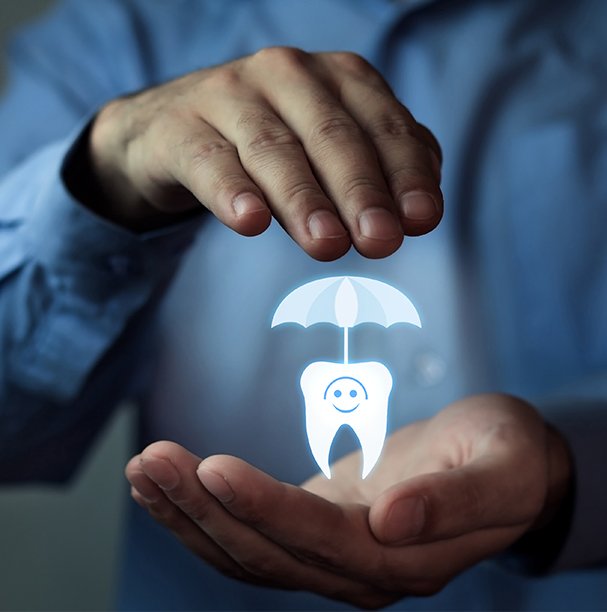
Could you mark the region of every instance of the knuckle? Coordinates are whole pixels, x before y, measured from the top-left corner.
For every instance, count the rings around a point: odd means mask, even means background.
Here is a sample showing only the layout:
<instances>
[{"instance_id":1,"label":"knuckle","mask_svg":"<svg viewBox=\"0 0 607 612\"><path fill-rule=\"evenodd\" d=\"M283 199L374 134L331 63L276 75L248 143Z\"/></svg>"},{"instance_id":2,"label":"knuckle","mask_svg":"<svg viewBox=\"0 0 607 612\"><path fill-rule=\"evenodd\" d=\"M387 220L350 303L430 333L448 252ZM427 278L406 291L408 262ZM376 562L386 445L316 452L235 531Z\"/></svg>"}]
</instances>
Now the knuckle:
<instances>
[{"instance_id":1,"label":"knuckle","mask_svg":"<svg viewBox=\"0 0 607 612\"><path fill-rule=\"evenodd\" d=\"M335 142L342 142L348 140L361 137L361 130L352 119L344 115L335 115L324 119L318 122L310 132L310 141L312 145L320 148L324 148Z\"/></svg>"},{"instance_id":2,"label":"knuckle","mask_svg":"<svg viewBox=\"0 0 607 612\"><path fill-rule=\"evenodd\" d=\"M309 55L299 48L286 46L274 46L264 48L256 52L253 56L256 62L262 64L267 68L282 69L287 68L294 69L298 69L307 64Z\"/></svg>"},{"instance_id":3,"label":"knuckle","mask_svg":"<svg viewBox=\"0 0 607 612\"><path fill-rule=\"evenodd\" d=\"M384 114L370 123L369 132L372 137L377 140L390 139L404 139L418 141L418 135L416 127L409 121L407 117L401 115L391 114Z\"/></svg>"},{"instance_id":4,"label":"knuckle","mask_svg":"<svg viewBox=\"0 0 607 612\"><path fill-rule=\"evenodd\" d=\"M218 139L214 140L202 141L196 138L195 142L184 143L182 146L188 153L190 164L196 170L204 168L214 161L219 156L230 154L234 154L234 147L226 141Z\"/></svg>"},{"instance_id":5,"label":"knuckle","mask_svg":"<svg viewBox=\"0 0 607 612\"><path fill-rule=\"evenodd\" d=\"M307 199L316 198L319 196L319 191L316 185L308 181L300 181L302 182L297 182L290 185L285 189L285 197L287 201L303 200Z\"/></svg>"},{"instance_id":6,"label":"knuckle","mask_svg":"<svg viewBox=\"0 0 607 612\"><path fill-rule=\"evenodd\" d=\"M369 192L374 192L386 196L388 195L386 191L372 179L366 176L349 177L344 183L343 190L345 198L356 199L358 196L362 202L366 202Z\"/></svg>"},{"instance_id":7,"label":"knuckle","mask_svg":"<svg viewBox=\"0 0 607 612\"><path fill-rule=\"evenodd\" d=\"M233 65L223 65L208 71L204 78L198 84L199 89L211 89L234 95L242 87L242 79L238 70Z\"/></svg>"},{"instance_id":8,"label":"knuckle","mask_svg":"<svg viewBox=\"0 0 607 612\"><path fill-rule=\"evenodd\" d=\"M237 130L245 131L258 129L261 125L265 128L277 128L282 127L280 121L276 115L265 108L261 107L255 107L251 108L246 108L239 113L236 123Z\"/></svg>"},{"instance_id":9,"label":"knuckle","mask_svg":"<svg viewBox=\"0 0 607 612\"><path fill-rule=\"evenodd\" d=\"M377 75L376 71L368 61L360 55L353 52L345 51L333 53L332 56L336 65L341 69L359 78L363 77L363 78Z\"/></svg>"},{"instance_id":10,"label":"knuckle","mask_svg":"<svg viewBox=\"0 0 607 612\"><path fill-rule=\"evenodd\" d=\"M290 150L300 147L300 142L294 133L289 130L282 127L275 126L259 128L246 145L246 149L249 155L253 157L262 157L280 151Z\"/></svg>"},{"instance_id":11,"label":"knuckle","mask_svg":"<svg viewBox=\"0 0 607 612\"><path fill-rule=\"evenodd\" d=\"M404 186L409 190L412 187L417 187L421 189L431 190L435 188L436 181L430 169L430 166L424 166L419 164L403 163L402 164L386 173L386 178L389 184L397 187Z\"/></svg>"}]
</instances>

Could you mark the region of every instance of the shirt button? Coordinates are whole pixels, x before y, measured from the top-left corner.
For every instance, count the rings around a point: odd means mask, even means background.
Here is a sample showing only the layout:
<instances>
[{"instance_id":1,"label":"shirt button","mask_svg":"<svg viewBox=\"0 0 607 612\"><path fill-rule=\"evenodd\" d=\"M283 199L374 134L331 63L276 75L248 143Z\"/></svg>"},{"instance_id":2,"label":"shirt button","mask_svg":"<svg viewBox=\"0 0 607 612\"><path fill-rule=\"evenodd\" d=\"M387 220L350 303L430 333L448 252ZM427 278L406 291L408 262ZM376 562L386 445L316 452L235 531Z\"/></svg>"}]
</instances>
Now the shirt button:
<instances>
[{"instance_id":1,"label":"shirt button","mask_svg":"<svg viewBox=\"0 0 607 612\"><path fill-rule=\"evenodd\" d=\"M434 386L441 382L445 377L446 373L446 361L439 355L432 351L424 351L414 357L413 364L416 380L421 386L428 387Z\"/></svg>"}]
</instances>

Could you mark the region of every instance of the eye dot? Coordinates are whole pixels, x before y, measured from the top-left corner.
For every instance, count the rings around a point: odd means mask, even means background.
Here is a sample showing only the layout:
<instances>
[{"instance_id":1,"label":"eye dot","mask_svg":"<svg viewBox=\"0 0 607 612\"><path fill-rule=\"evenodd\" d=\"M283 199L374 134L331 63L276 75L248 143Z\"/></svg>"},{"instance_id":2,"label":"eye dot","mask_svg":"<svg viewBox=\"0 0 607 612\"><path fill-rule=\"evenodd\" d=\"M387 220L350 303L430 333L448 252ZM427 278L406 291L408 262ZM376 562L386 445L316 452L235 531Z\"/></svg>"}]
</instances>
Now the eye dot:
<instances>
[{"instance_id":1,"label":"eye dot","mask_svg":"<svg viewBox=\"0 0 607 612\"><path fill-rule=\"evenodd\" d=\"M350 392L350 396L353 398L357 396L357 391L353 389Z\"/></svg>"},{"instance_id":2,"label":"eye dot","mask_svg":"<svg viewBox=\"0 0 607 612\"><path fill-rule=\"evenodd\" d=\"M342 392L339 390L335 390L334 392L334 396L338 398L342 395Z\"/></svg>"}]
</instances>

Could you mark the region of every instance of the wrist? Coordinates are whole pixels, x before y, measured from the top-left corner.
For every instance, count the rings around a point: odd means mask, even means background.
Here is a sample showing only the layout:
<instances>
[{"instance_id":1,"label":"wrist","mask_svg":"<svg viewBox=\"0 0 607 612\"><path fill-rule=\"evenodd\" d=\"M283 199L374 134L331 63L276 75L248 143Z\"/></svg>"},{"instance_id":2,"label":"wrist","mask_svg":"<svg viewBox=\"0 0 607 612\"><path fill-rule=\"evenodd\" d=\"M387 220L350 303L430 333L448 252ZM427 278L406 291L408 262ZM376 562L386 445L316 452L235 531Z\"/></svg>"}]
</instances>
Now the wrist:
<instances>
[{"instance_id":1,"label":"wrist","mask_svg":"<svg viewBox=\"0 0 607 612\"><path fill-rule=\"evenodd\" d=\"M116 100L103 108L82 132L72 147L62 167L62 178L67 189L78 202L102 218L135 232L142 232L161 228L183 220L192 216L192 212L174 214L161 211L149 204L137 191L123 170L126 166L125 156L121 150L117 135L126 134L119 125L119 105L122 101Z\"/></svg>"},{"instance_id":2,"label":"wrist","mask_svg":"<svg viewBox=\"0 0 607 612\"><path fill-rule=\"evenodd\" d=\"M104 106L93 120L81 151L92 190L88 190L87 201L83 203L91 208L100 216L134 231L143 231L160 227L174 221L173 215L161 212L146 201L134 186L127 173L128 163L127 154L130 137L124 118L125 113L124 106L128 101L117 99Z\"/></svg>"}]
</instances>

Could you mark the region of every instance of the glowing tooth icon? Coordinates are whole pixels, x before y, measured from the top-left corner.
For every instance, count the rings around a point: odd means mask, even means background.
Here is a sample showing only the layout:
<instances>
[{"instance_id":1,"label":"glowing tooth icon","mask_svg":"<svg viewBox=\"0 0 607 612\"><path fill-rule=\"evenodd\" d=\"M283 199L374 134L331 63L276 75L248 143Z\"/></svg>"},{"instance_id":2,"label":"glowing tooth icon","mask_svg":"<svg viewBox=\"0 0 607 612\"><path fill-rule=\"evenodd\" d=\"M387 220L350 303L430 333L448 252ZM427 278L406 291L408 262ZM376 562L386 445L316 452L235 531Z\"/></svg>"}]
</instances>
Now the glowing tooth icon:
<instances>
[{"instance_id":1,"label":"glowing tooth icon","mask_svg":"<svg viewBox=\"0 0 607 612\"><path fill-rule=\"evenodd\" d=\"M388 401L392 385L392 378L388 370L382 363L370 362L351 364L339 364L328 362L316 362L309 365L302 374L300 382L305 401L306 411L306 426L310 448L317 463L327 478L331 477L329 462L329 456L332 443L338 430L343 426L350 426L360 442L363 453L363 463L362 478L366 477L377 463L385 440L387 425Z\"/></svg>"},{"instance_id":2,"label":"glowing tooth icon","mask_svg":"<svg viewBox=\"0 0 607 612\"><path fill-rule=\"evenodd\" d=\"M273 317L272 327L285 323L296 323L305 327L318 323L331 323L344 329L344 363L320 361L309 364L301 374L300 385L304 396L306 415L306 427L310 448L318 465L327 478L331 478L329 459L331 446L338 430L343 426L350 426L360 442L363 455L362 479L366 478L378 461L385 439L387 427L388 402L393 382L389 370L379 362L349 363L348 353L349 329L362 323L375 323L388 327L396 323L410 323L421 328L419 316L411 301L394 287L379 281L362 277L343 276L325 278L302 285L289 294L279 305Z\"/></svg>"}]
</instances>

